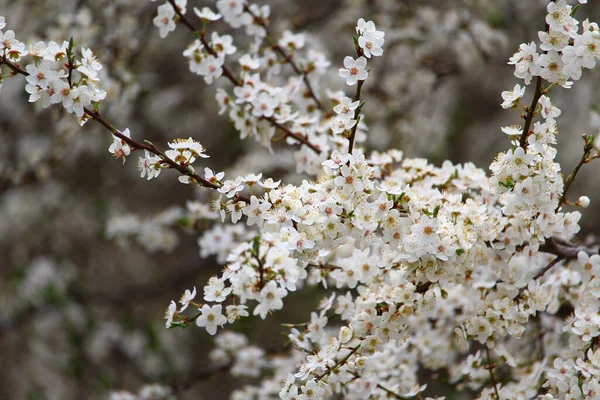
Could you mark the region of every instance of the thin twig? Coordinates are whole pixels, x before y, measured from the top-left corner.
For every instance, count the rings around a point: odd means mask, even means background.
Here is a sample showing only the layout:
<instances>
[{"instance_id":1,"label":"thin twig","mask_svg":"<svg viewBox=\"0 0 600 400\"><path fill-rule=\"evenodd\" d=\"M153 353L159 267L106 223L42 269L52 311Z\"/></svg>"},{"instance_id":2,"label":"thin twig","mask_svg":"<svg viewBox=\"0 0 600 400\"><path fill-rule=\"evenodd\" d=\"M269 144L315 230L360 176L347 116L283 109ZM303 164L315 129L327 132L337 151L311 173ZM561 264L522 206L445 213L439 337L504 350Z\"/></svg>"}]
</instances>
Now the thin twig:
<instances>
[{"instance_id":1,"label":"thin twig","mask_svg":"<svg viewBox=\"0 0 600 400\"><path fill-rule=\"evenodd\" d=\"M349 154L352 154L353 150L355 137L358 126L360 121L359 117L362 106L363 105L359 104L355 111L354 119L356 120L356 124L353 127L351 133L349 137L349 146L348 150ZM353 101L360 101L360 97L362 85L366 81L362 80L357 82L357 88L355 96Z\"/></svg>"},{"instance_id":2,"label":"thin twig","mask_svg":"<svg viewBox=\"0 0 600 400\"><path fill-rule=\"evenodd\" d=\"M274 126L282 131L285 135L293 138L297 141L305 145L314 151L319 154L321 150L318 146L311 143L304 137L293 132L286 127L278 123L273 117L265 118L264 119L270 122Z\"/></svg>"},{"instance_id":3,"label":"thin twig","mask_svg":"<svg viewBox=\"0 0 600 400\"><path fill-rule=\"evenodd\" d=\"M542 77L538 76L535 90L531 105L526 116L523 131L520 138L520 145L523 149L527 149L527 139L529 135L529 131L534 117L536 113L537 105L539 100L542 95Z\"/></svg>"},{"instance_id":4,"label":"thin twig","mask_svg":"<svg viewBox=\"0 0 600 400\"><path fill-rule=\"evenodd\" d=\"M495 376L493 372L493 367L491 361L490 351L488 346L485 342L485 346L487 358L487 367L494 390L497 400L500 400L500 396L499 394L497 382Z\"/></svg>"},{"instance_id":5,"label":"thin twig","mask_svg":"<svg viewBox=\"0 0 600 400\"><path fill-rule=\"evenodd\" d=\"M589 157L594 146L593 140L588 137L584 136L584 151L582 156L578 164L574 168L570 174L565 182L563 192L559 200L557 207L555 211L558 212L561 206L565 203L568 190L575 179L578 173L582 166L590 161Z\"/></svg>"},{"instance_id":6,"label":"thin twig","mask_svg":"<svg viewBox=\"0 0 600 400\"><path fill-rule=\"evenodd\" d=\"M353 150L356 132L357 131L360 120L359 116L363 105L359 103L359 104L355 111L354 116L354 120L356 120L356 124L353 127L351 133L349 137L349 142L348 153L352 154ZM357 83L357 87L356 92L354 97L354 101L360 101L361 90L363 85L365 81L360 79ZM356 41L355 37L355 47L357 52L358 58L359 58L365 54Z\"/></svg>"},{"instance_id":7,"label":"thin twig","mask_svg":"<svg viewBox=\"0 0 600 400\"><path fill-rule=\"evenodd\" d=\"M552 268L557 264L565 258L558 256L535 275L532 279L534 281L540 278L544 275ZM516 297L516 299L520 297L527 287L528 286L525 286L520 289Z\"/></svg>"},{"instance_id":8,"label":"thin twig","mask_svg":"<svg viewBox=\"0 0 600 400\"><path fill-rule=\"evenodd\" d=\"M124 135L117 129L100 115L98 111L91 110L87 108L84 108L84 113L94 120L98 122L108 130L115 136L121 139L131 147L137 150L146 150L160 157L162 162L177 170L182 174L194 179L201 186L217 190L220 186L209 181L194 172L187 166L181 165L168 157L153 144L147 141L147 144L138 142ZM249 203L249 199L243 196L236 196L236 199Z\"/></svg>"},{"instance_id":9,"label":"thin twig","mask_svg":"<svg viewBox=\"0 0 600 400\"><path fill-rule=\"evenodd\" d=\"M342 365L360 348L360 344L350 349L351 350L349 353L333 366L329 367L321 374L316 377L316 381L318 382L323 378L333 371L336 368Z\"/></svg>"},{"instance_id":10,"label":"thin twig","mask_svg":"<svg viewBox=\"0 0 600 400\"><path fill-rule=\"evenodd\" d=\"M407 398L387 388L380 384L377 384L377 387L383 390L390 395L398 399L406 400L405 399Z\"/></svg>"}]
</instances>

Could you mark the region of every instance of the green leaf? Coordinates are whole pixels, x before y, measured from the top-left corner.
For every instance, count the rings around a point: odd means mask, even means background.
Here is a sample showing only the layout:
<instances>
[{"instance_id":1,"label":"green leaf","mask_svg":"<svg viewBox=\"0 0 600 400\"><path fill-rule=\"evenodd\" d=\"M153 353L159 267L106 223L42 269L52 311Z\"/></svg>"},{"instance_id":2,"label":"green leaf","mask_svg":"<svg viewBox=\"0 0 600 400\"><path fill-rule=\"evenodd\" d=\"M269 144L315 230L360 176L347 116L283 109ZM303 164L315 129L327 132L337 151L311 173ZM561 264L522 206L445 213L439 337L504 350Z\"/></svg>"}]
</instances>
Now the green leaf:
<instances>
[{"instance_id":1,"label":"green leaf","mask_svg":"<svg viewBox=\"0 0 600 400\"><path fill-rule=\"evenodd\" d=\"M574 16L579 8L580 6L580 4L578 4L574 6L570 15L571 17L575 17Z\"/></svg>"},{"instance_id":2,"label":"green leaf","mask_svg":"<svg viewBox=\"0 0 600 400\"><path fill-rule=\"evenodd\" d=\"M262 236L258 235L257 236L253 238L253 244L251 252L254 257L258 257L259 255L260 241L261 237Z\"/></svg>"}]
</instances>

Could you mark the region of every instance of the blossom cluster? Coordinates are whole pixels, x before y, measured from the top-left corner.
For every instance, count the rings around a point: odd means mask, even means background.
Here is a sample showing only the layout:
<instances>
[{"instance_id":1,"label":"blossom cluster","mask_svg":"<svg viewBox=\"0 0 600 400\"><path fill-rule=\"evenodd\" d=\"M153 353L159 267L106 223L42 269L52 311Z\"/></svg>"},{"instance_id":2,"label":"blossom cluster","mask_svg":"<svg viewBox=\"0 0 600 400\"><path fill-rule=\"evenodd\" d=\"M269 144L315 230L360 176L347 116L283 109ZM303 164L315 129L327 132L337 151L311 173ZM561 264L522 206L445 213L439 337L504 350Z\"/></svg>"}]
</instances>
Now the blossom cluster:
<instances>
[{"instance_id":1,"label":"blossom cluster","mask_svg":"<svg viewBox=\"0 0 600 400\"><path fill-rule=\"evenodd\" d=\"M98 72L103 68L90 49L81 48L81 59L75 59L73 43L65 41L61 44L51 41L47 43L42 41L35 43L27 49L25 44L16 39L15 34L12 30L2 31L5 26L4 17L0 24L0 50L2 54L2 58L17 63L25 56L30 56L35 62L27 65L26 70L28 74L25 90L29 93L29 102L40 102L44 108L54 104L61 104L68 112L76 115L79 119L81 124L85 123L84 109L92 104L96 104L106 97L106 92L98 88Z\"/></svg>"},{"instance_id":2,"label":"blossom cluster","mask_svg":"<svg viewBox=\"0 0 600 400\"><path fill-rule=\"evenodd\" d=\"M357 20L355 43L357 58L347 56L337 74L348 85L357 87L353 100L342 91L327 90L324 97L311 86L330 66L324 55L306 48L306 36L286 30L279 40L272 39L267 19L271 10L240 0L217 0L218 13L208 8L193 10L203 27L198 31L186 14L187 0L176 0L160 5L154 22L163 38L181 21L198 38L183 52L191 72L201 76L208 85L219 79L229 79L233 89L218 88L215 95L222 113L227 113L242 138L252 137L269 149L278 131L296 150L296 172L311 177L294 186L253 172L233 177L206 167L201 177L191 164L206 156L204 147L193 139L173 139L164 153L151 143L134 141L128 129L120 132L105 121L114 137L109 152L124 160L135 150L145 150L138 164L142 178L156 178L165 167L178 170L182 184L196 183L218 194L211 207L190 201L185 212L177 208L145 222L134 216L112 219L107 234L122 241L133 237L149 251L173 249L177 239L170 227L176 224L195 226L197 221L208 221L198 241L201 257L213 256L226 267L199 290L191 284L178 301L171 301L164 316L167 329L194 324L216 338L211 358L237 376L263 379L261 383L234 391L233 398L321 399L339 395L349 399L380 398L425 398L432 390L419 372L423 369L443 373L458 390L478 391L481 399L538 399L597 398L600 391L600 318L600 257L595 250L575 244L581 212L564 212L565 204L584 208L591 202L586 196L570 203L567 191L579 168L600 156L597 139L584 135L584 154L578 168L566 180L556 159L558 124L562 111L551 101L550 90L556 85L568 88L600 57L600 28L586 19L580 34L572 7L562 0L548 4L547 31L539 33L543 54L537 54L537 43L523 44L509 62L524 85L502 93L502 108L519 110L525 125L501 128L511 138L510 148L499 154L489 167L490 174L471 163L457 164L445 160L439 167L422 158L406 158L401 150L367 152L358 146L369 131L361 115L361 87L369 76L368 59L383 55L384 35L372 21ZM293 349L274 356L225 327L253 315L263 319L284 308L288 295L307 286L320 286L329 293L304 324L292 325L286 335ZM101 67L87 49L81 62L74 59L72 42L63 44L64 57L58 59L52 43L28 54L34 59L26 68L30 101L49 99L46 106L54 102L48 92L63 84L70 91L90 90ZM232 29L244 28L251 40L247 52L240 55L231 35L212 32L208 41L205 28L221 18ZM4 44L3 62L17 62L27 53L23 45ZM87 104L83 99L66 106L67 110L83 118ZM533 76L537 79L530 108L519 103L531 86ZM331 114L321 102L326 99L333 105ZM291 66L292 76L283 73L284 64ZM230 70L230 63L237 57L238 68ZM90 105L102 98L90 97ZM522 351L528 345L536 351Z\"/></svg>"},{"instance_id":3,"label":"blossom cluster","mask_svg":"<svg viewBox=\"0 0 600 400\"><path fill-rule=\"evenodd\" d=\"M538 76L551 83L555 83L568 88L573 84L570 80L580 80L583 69L595 68L596 59L600 57L600 30L597 23L586 20L582 23L581 32L579 32L579 22L573 15L573 7L564 0L548 3L546 21L549 27L547 32L543 31L539 32L540 43L539 48L545 52L538 55L536 42L520 45L519 50L511 59L509 63L515 65L515 76L524 80L528 86L533 76Z\"/></svg>"}]
</instances>

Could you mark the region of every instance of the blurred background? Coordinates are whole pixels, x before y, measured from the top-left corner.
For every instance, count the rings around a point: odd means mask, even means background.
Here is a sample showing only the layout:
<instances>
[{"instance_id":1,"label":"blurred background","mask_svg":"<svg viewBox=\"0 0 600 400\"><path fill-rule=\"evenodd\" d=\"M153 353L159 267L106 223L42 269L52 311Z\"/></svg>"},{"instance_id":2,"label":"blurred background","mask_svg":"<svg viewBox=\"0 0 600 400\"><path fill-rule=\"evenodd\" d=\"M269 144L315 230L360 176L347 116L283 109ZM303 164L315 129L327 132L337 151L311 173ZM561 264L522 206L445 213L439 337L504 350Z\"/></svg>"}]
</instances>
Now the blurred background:
<instances>
[{"instance_id":1,"label":"blurred background","mask_svg":"<svg viewBox=\"0 0 600 400\"><path fill-rule=\"evenodd\" d=\"M5 80L0 100L0 260L0 399L106 399L115 389L135 392L145 384L156 382L181 389L177 399L224 399L228 391L253 381L216 373L208 379L193 379L208 366L212 339L203 329L164 329L163 313L170 301L179 299L184 290L196 286L200 294L208 278L220 272L223 265L219 255L201 258L199 252L216 253L208 236L199 248L198 239L215 222L197 209L214 195L179 183L172 170L149 182L139 177L134 156L124 164L109 155L110 135L92 122L81 129L74 118L58 107L46 109L28 103L22 76ZM323 51L331 62L330 73L313 85L324 100L325 88L353 93L336 74L344 56L354 53L352 39L357 18L372 20L387 34L383 57L373 60L371 76L363 88L364 112L369 129L366 148L370 150L401 149L407 158L424 157L439 165L446 159L459 163L470 161L485 169L497 154L509 147L509 140L499 127L522 123L517 112L500 108L502 90L511 90L517 81L507 61L521 42L531 42L543 28L546 0L280 0L270 3L272 33L277 37L286 29L307 33L307 47ZM19 40L31 45L39 40L63 42L72 36L77 44L93 49L104 67L100 82L109 95L99 108L119 129L129 128L137 140L147 139L163 148L174 138L192 136L207 148L211 169L231 174L258 173L291 183L307 177L295 174L293 147L276 142L273 155L252 141L242 141L225 115L218 115L214 86L230 87L224 79L209 88L200 77L190 73L182 53L194 37L181 26L162 41L152 23L158 3L133 0L0 0L0 13ZM552 89L552 99L564 111L559 120L558 159L567 174L583 153L581 135L600 130L598 72L586 70L583 79L571 89ZM232 327L274 352L285 350L286 342L279 324L305 322L324 293L310 288L285 299L286 307L264 321L249 319ZM581 237L598 230L600 182L597 163L585 166L571 192L574 199L583 194L590 195L593 204L583 213ZM593 2L577 11L579 19L600 20L600 4ZM213 28L232 35L239 48L245 45L244 34L217 21ZM215 6L213 1L189 0L188 13L194 7ZM222 231L226 240L234 240L235 229Z\"/></svg>"}]
</instances>

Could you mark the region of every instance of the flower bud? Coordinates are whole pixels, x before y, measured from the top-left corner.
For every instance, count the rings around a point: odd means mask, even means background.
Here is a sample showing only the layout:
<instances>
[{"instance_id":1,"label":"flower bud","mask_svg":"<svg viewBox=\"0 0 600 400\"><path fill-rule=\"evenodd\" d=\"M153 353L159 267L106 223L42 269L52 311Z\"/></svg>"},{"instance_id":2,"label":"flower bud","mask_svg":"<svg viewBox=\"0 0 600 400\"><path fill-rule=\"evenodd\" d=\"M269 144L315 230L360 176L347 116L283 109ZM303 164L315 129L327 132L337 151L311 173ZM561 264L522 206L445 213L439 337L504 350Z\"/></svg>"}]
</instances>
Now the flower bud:
<instances>
[{"instance_id":1,"label":"flower bud","mask_svg":"<svg viewBox=\"0 0 600 400\"><path fill-rule=\"evenodd\" d=\"M577 201L575 205L583 208L587 208L589 206L590 202L590 198L586 196L581 196Z\"/></svg>"}]
</instances>

